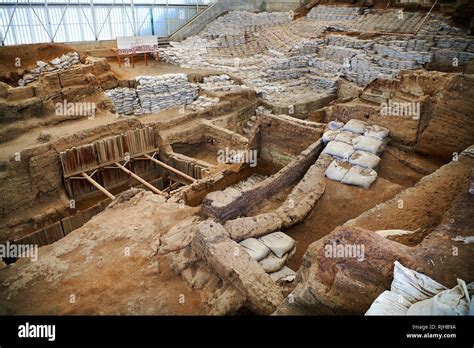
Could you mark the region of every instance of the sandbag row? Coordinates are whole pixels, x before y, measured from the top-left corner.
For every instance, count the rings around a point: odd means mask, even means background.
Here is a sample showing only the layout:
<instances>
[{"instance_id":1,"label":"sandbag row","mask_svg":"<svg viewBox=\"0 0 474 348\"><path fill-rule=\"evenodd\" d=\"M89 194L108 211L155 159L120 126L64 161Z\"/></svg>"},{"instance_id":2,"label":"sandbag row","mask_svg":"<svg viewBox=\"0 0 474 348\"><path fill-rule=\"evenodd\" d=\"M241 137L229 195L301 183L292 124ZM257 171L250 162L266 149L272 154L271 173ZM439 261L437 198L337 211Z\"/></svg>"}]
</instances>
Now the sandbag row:
<instances>
[{"instance_id":1,"label":"sandbag row","mask_svg":"<svg viewBox=\"0 0 474 348\"><path fill-rule=\"evenodd\" d=\"M105 92L114 103L117 113L123 115L138 115L154 113L164 110L181 106L188 105L198 98L199 92L198 86L189 82L186 74L169 74L158 76L140 76L135 78L138 84L136 89L124 87L119 87Z\"/></svg>"},{"instance_id":2,"label":"sandbag row","mask_svg":"<svg viewBox=\"0 0 474 348\"><path fill-rule=\"evenodd\" d=\"M323 142L327 145L322 152L333 157L334 161L330 164L325 173L329 179L351 185L362 187L368 189L377 178L377 174L376 169L380 162L380 156L383 152L389 140L389 129L376 125L370 125L366 122L361 120L353 119L344 124L343 122L333 121L328 124L329 130L323 134Z\"/></svg>"},{"instance_id":3,"label":"sandbag row","mask_svg":"<svg viewBox=\"0 0 474 348\"><path fill-rule=\"evenodd\" d=\"M295 279L296 273L289 268L285 266L287 260L294 252L296 248L296 242L289 236L282 232L274 232L256 239L257 238L249 238L244 240L239 243L250 256L253 260L257 261L276 283L286 282L290 282Z\"/></svg>"}]
</instances>

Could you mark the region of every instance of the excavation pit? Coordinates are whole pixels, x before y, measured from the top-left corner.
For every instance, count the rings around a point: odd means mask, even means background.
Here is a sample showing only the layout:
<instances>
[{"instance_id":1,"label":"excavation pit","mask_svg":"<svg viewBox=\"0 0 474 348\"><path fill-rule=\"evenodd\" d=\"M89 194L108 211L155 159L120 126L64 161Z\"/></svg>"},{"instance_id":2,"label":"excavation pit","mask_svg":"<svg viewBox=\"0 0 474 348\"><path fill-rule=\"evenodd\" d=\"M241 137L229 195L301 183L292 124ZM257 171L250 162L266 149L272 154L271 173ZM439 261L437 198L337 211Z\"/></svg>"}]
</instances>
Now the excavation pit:
<instances>
[{"instance_id":1,"label":"excavation pit","mask_svg":"<svg viewBox=\"0 0 474 348\"><path fill-rule=\"evenodd\" d=\"M0 48L0 122L0 242L40 245L38 264L19 257L15 263L0 269L0 314L166 314L217 315L242 314L340 314L363 315L377 296L390 287L395 259L451 287L457 276L472 282L472 243L463 242L472 236L472 201L474 125L473 121L474 79L470 73L474 59L474 41L440 12L432 13L416 33L425 13L406 11L408 23L393 22L394 8L378 9L318 5L301 18L290 20L287 12L254 13L229 9L194 35L158 49L160 60L137 61L134 67L120 66L114 54L102 59L67 45L43 44ZM296 241L296 247L277 263L297 275L281 283L240 245L241 241L282 232ZM363 260L325 255L325 246L338 244L364 246ZM56 104L93 103L94 116L57 114ZM354 168L356 173L376 172L375 180L364 188L344 177ZM76 290L83 306L64 307L61 300ZM340 163L341 178L327 174L332 163ZM17 54L25 64L16 68L10 61ZM186 305L171 302L181 294L186 296ZM290 292L299 306L289 306L286 300ZM459 67L449 69L453 56L458 58ZM459 255L456 259L449 252L458 247ZM110 298L110 302L97 301L97 296Z\"/></svg>"}]
</instances>

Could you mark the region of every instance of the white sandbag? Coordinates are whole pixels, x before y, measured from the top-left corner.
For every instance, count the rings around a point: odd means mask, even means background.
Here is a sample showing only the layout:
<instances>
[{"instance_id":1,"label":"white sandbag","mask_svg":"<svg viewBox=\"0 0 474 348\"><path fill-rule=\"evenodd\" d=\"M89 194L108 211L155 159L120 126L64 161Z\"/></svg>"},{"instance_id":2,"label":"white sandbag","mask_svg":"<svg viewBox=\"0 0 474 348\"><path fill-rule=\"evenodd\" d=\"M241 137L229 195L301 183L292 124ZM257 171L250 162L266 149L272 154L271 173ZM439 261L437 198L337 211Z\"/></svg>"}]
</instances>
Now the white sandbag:
<instances>
[{"instance_id":1,"label":"white sandbag","mask_svg":"<svg viewBox=\"0 0 474 348\"><path fill-rule=\"evenodd\" d=\"M368 152L358 150L353 153L349 159L349 163L353 165L361 166L361 167L374 169L378 166L380 162L380 158L376 155Z\"/></svg>"},{"instance_id":2,"label":"white sandbag","mask_svg":"<svg viewBox=\"0 0 474 348\"><path fill-rule=\"evenodd\" d=\"M340 131L336 136L334 140L346 143L350 145L354 144L353 143L353 140L358 137L358 135L354 133L346 131Z\"/></svg>"},{"instance_id":3,"label":"white sandbag","mask_svg":"<svg viewBox=\"0 0 474 348\"><path fill-rule=\"evenodd\" d=\"M286 266L284 266L280 271L274 272L270 274L270 278L275 282L277 283L292 282L296 277L296 273L292 270Z\"/></svg>"},{"instance_id":4,"label":"white sandbag","mask_svg":"<svg viewBox=\"0 0 474 348\"><path fill-rule=\"evenodd\" d=\"M470 301L468 292L464 281L458 278L458 285L452 289L442 291L431 298L420 301L411 305L406 314L411 315L467 315L469 312Z\"/></svg>"},{"instance_id":5,"label":"white sandbag","mask_svg":"<svg viewBox=\"0 0 474 348\"><path fill-rule=\"evenodd\" d=\"M324 133L322 138L324 143L325 144L330 143L328 142L333 141L339 132L337 131L328 131Z\"/></svg>"},{"instance_id":6,"label":"white sandbag","mask_svg":"<svg viewBox=\"0 0 474 348\"><path fill-rule=\"evenodd\" d=\"M332 180L340 182L350 169L351 167L352 166L348 163L343 161L337 160L333 160L326 170L325 173L326 177L327 177Z\"/></svg>"},{"instance_id":7,"label":"white sandbag","mask_svg":"<svg viewBox=\"0 0 474 348\"><path fill-rule=\"evenodd\" d=\"M363 188L368 189L377 178L377 173L373 169L360 167L358 166L353 166L347 173L341 181L342 183L350 185L358 186Z\"/></svg>"},{"instance_id":8,"label":"white sandbag","mask_svg":"<svg viewBox=\"0 0 474 348\"><path fill-rule=\"evenodd\" d=\"M350 157L354 151L353 147L352 146L342 142L336 141L332 141L327 144L327 145L323 151L323 153L333 156L347 161Z\"/></svg>"},{"instance_id":9,"label":"white sandbag","mask_svg":"<svg viewBox=\"0 0 474 348\"><path fill-rule=\"evenodd\" d=\"M412 304L432 297L442 291L447 290L447 288L425 275L405 267L395 260L394 274L394 278L391 285L391 291L402 296Z\"/></svg>"},{"instance_id":10,"label":"white sandbag","mask_svg":"<svg viewBox=\"0 0 474 348\"><path fill-rule=\"evenodd\" d=\"M264 244L260 241L254 238L249 238L244 240L239 243L245 250L250 256L253 260L258 261L262 260L263 259L270 253L270 249Z\"/></svg>"},{"instance_id":11,"label":"white sandbag","mask_svg":"<svg viewBox=\"0 0 474 348\"><path fill-rule=\"evenodd\" d=\"M288 254L283 255L282 259L278 257L272 253L271 252L268 256L263 259L259 261L259 263L265 271L265 272L269 273L276 272L283 268L285 264L288 257Z\"/></svg>"},{"instance_id":12,"label":"white sandbag","mask_svg":"<svg viewBox=\"0 0 474 348\"><path fill-rule=\"evenodd\" d=\"M269 234L258 239L269 248L274 254L280 258L284 257L284 254L292 250L295 245L295 241L290 237L282 232L276 232Z\"/></svg>"},{"instance_id":13,"label":"white sandbag","mask_svg":"<svg viewBox=\"0 0 474 348\"><path fill-rule=\"evenodd\" d=\"M391 291L385 291L377 297L368 310L365 314L366 316L375 315L405 315L408 309L412 305L404 297L395 293Z\"/></svg>"},{"instance_id":14,"label":"white sandbag","mask_svg":"<svg viewBox=\"0 0 474 348\"><path fill-rule=\"evenodd\" d=\"M344 123L342 122L336 121L332 121L328 123L328 126L329 130L334 131L339 129L343 127L344 125Z\"/></svg>"},{"instance_id":15,"label":"white sandbag","mask_svg":"<svg viewBox=\"0 0 474 348\"><path fill-rule=\"evenodd\" d=\"M368 126L368 123L364 121L355 119L351 119L344 125L343 129L344 131L348 131L353 133L362 134L366 131L366 127Z\"/></svg>"},{"instance_id":16,"label":"white sandbag","mask_svg":"<svg viewBox=\"0 0 474 348\"><path fill-rule=\"evenodd\" d=\"M381 140L375 138L363 136L359 136L353 140L353 146L355 150L360 150L372 153L376 155L380 154L385 148L385 143Z\"/></svg>"},{"instance_id":17,"label":"white sandbag","mask_svg":"<svg viewBox=\"0 0 474 348\"><path fill-rule=\"evenodd\" d=\"M389 134L389 130L387 128L377 125L370 125L366 127L366 131L364 132L364 136L372 137L380 140L384 140Z\"/></svg>"}]
</instances>

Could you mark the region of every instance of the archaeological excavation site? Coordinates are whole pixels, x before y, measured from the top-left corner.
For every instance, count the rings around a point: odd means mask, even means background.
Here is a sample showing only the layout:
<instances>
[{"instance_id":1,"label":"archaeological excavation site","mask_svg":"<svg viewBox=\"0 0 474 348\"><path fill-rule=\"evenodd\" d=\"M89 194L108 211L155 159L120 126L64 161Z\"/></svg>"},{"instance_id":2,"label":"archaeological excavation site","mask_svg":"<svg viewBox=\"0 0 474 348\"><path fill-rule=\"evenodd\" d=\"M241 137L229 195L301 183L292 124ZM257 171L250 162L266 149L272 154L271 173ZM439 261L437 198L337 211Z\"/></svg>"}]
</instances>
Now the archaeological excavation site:
<instances>
[{"instance_id":1,"label":"archaeological excavation site","mask_svg":"<svg viewBox=\"0 0 474 348\"><path fill-rule=\"evenodd\" d=\"M474 314L474 2L467 0L234 0L19 1L0 1L0 316L104 316L465 316Z\"/></svg>"}]
</instances>

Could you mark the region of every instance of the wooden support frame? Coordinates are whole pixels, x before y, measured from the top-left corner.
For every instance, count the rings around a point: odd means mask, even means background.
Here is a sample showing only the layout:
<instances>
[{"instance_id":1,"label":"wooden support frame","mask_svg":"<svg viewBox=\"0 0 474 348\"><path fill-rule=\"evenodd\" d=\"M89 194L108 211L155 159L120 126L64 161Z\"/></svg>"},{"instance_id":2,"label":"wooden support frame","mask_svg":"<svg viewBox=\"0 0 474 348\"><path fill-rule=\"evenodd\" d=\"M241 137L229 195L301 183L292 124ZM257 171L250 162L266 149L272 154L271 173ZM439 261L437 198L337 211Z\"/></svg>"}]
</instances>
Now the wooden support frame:
<instances>
[{"instance_id":1,"label":"wooden support frame","mask_svg":"<svg viewBox=\"0 0 474 348\"><path fill-rule=\"evenodd\" d=\"M194 178L162 162L158 160L152 156L145 154L144 156L148 159L152 161L160 166L177 175L191 182L192 183L198 180Z\"/></svg>"},{"instance_id":2,"label":"wooden support frame","mask_svg":"<svg viewBox=\"0 0 474 348\"><path fill-rule=\"evenodd\" d=\"M90 176L85 173L82 173L82 176L88 181L95 187L100 191L106 195L108 197L113 200L115 199L115 196L108 191L102 186L98 183Z\"/></svg>"},{"instance_id":3,"label":"wooden support frame","mask_svg":"<svg viewBox=\"0 0 474 348\"><path fill-rule=\"evenodd\" d=\"M116 167L120 169L133 178L148 188L153 192L159 195L166 196L167 196L167 194L159 190L155 187L128 169L126 168L122 165L118 163L114 163Z\"/></svg>"}]
</instances>

